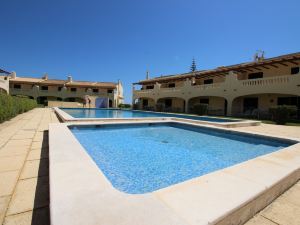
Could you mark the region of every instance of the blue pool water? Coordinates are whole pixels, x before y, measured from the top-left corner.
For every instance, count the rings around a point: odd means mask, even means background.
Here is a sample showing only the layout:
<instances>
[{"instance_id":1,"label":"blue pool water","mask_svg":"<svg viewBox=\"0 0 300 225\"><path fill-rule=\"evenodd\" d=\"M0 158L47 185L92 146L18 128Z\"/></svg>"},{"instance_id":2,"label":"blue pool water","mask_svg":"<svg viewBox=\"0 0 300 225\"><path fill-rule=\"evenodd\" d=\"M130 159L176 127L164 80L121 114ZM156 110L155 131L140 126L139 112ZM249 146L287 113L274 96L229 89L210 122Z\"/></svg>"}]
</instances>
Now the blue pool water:
<instances>
[{"instance_id":1,"label":"blue pool water","mask_svg":"<svg viewBox=\"0 0 300 225\"><path fill-rule=\"evenodd\" d=\"M198 116L186 115L178 114L156 113L152 112L134 111L130 110L108 109L92 109L74 108L76 109L68 108L61 108L61 109L75 118L132 118L153 117L174 117L190 119L206 121L213 122L235 122L240 120L235 120L222 118L218 118L202 116Z\"/></svg>"},{"instance_id":2,"label":"blue pool water","mask_svg":"<svg viewBox=\"0 0 300 225\"><path fill-rule=\"evenodd\" d=\"M249 136L245 136L217 131L212 129L200 128L172 123L159 124L153 124L133 125L106 125L85 127L81 126L70 127L72 132L115 188L126 193L136 194L150 192L193 178L269 153L277 150L292 144Z\"/></svg>"}]
</instances>

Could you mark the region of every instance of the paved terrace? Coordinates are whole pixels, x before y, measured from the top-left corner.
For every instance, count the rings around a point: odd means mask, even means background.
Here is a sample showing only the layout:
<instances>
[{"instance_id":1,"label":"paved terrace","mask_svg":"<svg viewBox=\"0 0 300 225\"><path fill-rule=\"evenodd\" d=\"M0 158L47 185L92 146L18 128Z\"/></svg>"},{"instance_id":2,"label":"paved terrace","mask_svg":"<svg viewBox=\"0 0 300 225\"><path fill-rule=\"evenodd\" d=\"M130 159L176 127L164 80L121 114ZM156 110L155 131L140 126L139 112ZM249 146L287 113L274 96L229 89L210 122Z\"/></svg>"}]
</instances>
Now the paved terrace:
<instances>
[{"instance_id":1,"label":"paved terrace","mask_svg":"<svg viewBox=\"0 0 300 225\"><path fill-rule=\"evenodd\" d=\"M54 122L58 122L56 115L49 109L35 109L31 111L20 115L7 122L0 124L0 224L12 225L49 225L49 181L48 158L48 124ZM245 224L247 225L300 225L300 181L281 196L252 219ZM258 127L234 128L237 130L252 130L254 131L300 138L300 127L292 127L268 125L264 124Z\"/></svg>"}]
</instances>

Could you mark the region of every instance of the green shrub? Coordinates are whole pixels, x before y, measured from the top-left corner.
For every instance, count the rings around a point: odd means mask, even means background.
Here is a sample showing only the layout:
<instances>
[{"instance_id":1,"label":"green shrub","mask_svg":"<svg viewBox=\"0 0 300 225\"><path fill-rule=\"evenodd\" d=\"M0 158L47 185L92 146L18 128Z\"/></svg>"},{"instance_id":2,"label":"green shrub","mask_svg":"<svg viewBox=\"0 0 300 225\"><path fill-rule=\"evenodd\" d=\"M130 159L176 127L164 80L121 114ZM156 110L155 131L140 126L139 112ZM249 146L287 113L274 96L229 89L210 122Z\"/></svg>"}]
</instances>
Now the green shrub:
<instances>
[{"instance_id":1,"label":"green shrub","mask_svg":"<svg viewBox=\"0 0 300 225\"><path fill-rule=\"evenodd\" d=\"M119 108L131 108L131 105L129 104L119 104Z\"/></svg>"},{"instance_id":2,"label":"green shrub","mask_svg":"<svg viewBox=\"0 0 300 225\"><path fill-rule=\"evenodd\" d=\"M206 104L196 103L192 108L192 112L199 115L207 115L208 111L208 104Z\"/></svg>"},{"instance_id":3,"label":"green shrub","mask_svg":"<svg viewBox=\"0 0 300 225\"><path fill-rule=\"evenodd\" d=\"M295 106L282 105L274 107L273 107L269 109L270 113L272 117L272 120L278 124L282 125L286 124L291 117L295 115L297 111L297 107Z\"/></svg>"},{"instance_id":4,"label":"green shrub","mask_svg":"<svg viewBox=\"0 0 300 225\"><path fill-rule=\"evenodd\" d=\"M23 97L19 96L17 97L4 94L0 94L0 123L14 117L19 114L30 110L36 107L38 103L34 100L27 97Z\"/></svg>"}]
</instances>

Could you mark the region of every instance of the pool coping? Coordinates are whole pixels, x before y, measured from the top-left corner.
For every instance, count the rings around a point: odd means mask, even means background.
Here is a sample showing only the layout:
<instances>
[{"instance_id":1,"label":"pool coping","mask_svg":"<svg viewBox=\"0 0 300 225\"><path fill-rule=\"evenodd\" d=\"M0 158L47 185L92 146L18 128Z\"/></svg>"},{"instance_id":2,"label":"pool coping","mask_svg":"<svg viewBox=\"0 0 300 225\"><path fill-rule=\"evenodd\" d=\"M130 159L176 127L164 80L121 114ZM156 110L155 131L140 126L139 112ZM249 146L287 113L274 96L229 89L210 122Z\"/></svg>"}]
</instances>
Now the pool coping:
<instances>
[{"instance_id":1,"label":"pool coping","mask_svg":"<svg viewBox=\"0 0 300 225\"><path fill-rule=\"evenodd\" d=\"M104 122L98 121L79 123L72 122L60 124L53 124L49 125L50 214L52 225L79 224L97 224L102 223L107 225L144 224L177 225L232 224L240 224L245 222L300 179L300 143L288 147L272 153L261 156L227 168L220 170L146 194L128 194L121 192L114 188L68 128L71 125L122 124L145 123L146 121L126 121ZM234 133L244 133L252 135L300 142L298 138L289 138L281 136L262 135L262 133L237 131L209 125L197 124L191 122L167 120L148 121L154 123L163 123L170 122L214 129Z\"/></svg>"},{"instance_id":2,"label":"pool coping","mask_svg":"<svg viewBox=\"0 0 300 225\"><path fill-rule=\"evenodd\" d=\"M198 120L189 119L185 118L173 117L156 117L138 118L140 117L132 118L75 118L70 115L59 108L57 107L53 107L53 108L55 112L62 121L63 122L90 122L95 121L104 122L125 121L136 121L153 120L151 121L167 120L192 122L196 124L200 124L211 125L219 127L234 128L238 127L253 126L257 126L261 124L261 122L260 121L250 120L240 120L233 122L214 122ZM148 112L150 111L133 110L136 111L144 112ZM215 118L219 118L217 117L210 116L208 117ZM171 115L175 113L165 113ZM160 113L158 112L152 112L151 110L151 113ZM232 119L233 121L237 119ZM184 114L180 114L178 115L182 115Z\"/></svg>"}]
</instances>

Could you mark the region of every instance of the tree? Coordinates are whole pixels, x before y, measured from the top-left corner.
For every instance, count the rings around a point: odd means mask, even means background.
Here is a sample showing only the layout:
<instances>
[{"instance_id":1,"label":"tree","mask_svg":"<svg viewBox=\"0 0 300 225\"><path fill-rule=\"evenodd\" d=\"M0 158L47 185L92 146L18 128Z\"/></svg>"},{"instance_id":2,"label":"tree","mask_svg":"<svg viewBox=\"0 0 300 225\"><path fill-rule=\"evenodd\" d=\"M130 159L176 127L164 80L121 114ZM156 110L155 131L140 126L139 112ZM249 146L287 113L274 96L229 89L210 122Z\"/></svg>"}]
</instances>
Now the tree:
<instances>
[{"instance_id":1,"label":"tree","mask_svg":"<svg viewBox=\"0 0 300 225\"><path fill-rule=\"evenodd\" d=\"M191 67L190 68L191 72L195 72L197 70L196 65L195 58L193 58L192 61Z\"/></svg>"}]
</instances>

